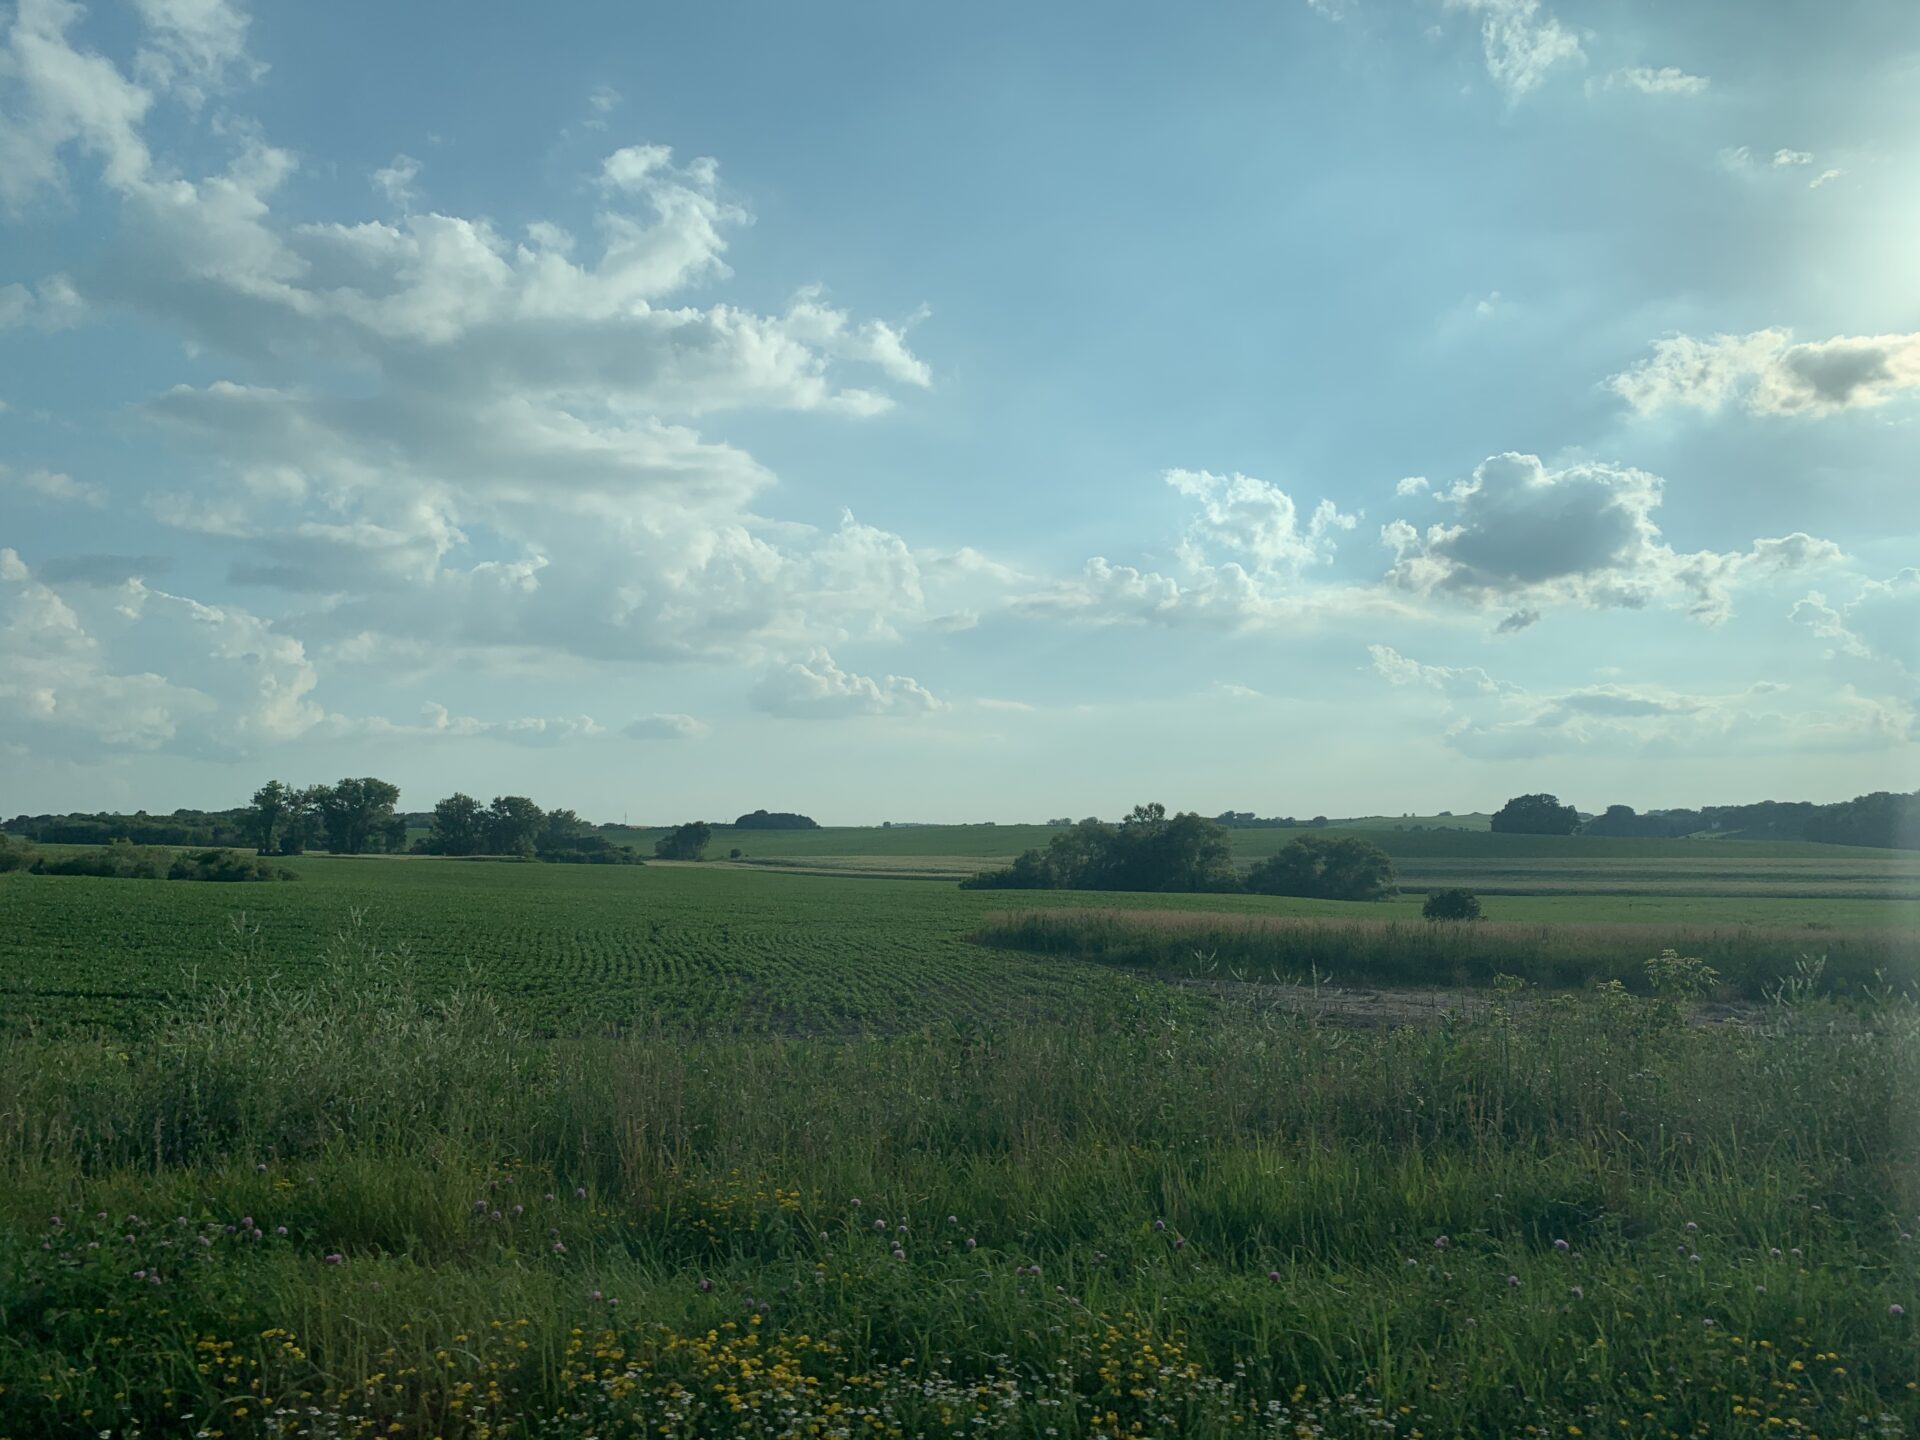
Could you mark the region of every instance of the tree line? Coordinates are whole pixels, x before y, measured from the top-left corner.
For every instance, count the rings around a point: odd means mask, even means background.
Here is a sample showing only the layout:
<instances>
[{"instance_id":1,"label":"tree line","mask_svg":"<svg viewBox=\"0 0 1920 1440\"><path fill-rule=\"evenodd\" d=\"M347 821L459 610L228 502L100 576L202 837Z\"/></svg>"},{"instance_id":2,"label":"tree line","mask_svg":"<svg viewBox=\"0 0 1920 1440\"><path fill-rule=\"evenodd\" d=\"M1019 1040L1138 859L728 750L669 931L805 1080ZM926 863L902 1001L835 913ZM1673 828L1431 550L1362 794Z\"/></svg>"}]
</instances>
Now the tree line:
<instances>
[{"instance_id":1,"label":"tree line","mask_svg":"<svg viewBox=\"0 0 1920 1440\"><path fill-rule=\"evenodd\" d=\"M1230 834L1222 823L1190 811L1169 816L1163 804L1141 804L1116 825L1088 818L1053 836L1045 849L1027 849L1009 866L962 880L963 889L1069 889L1162 892L1250 893L1344 900L1375 900L1395 893L1392 860L1378 846L1356 836L1300 835L1242 875L1232 861Z\"/></svg>"},{"instance_id":2,"label":"tree line","mask_svg":"<svg viewBox=\"0 0 1920 1440\"><path fill-rule=\"evenodd\" d=\"M1542 793L1512 797L1490 820L1495 832L1654 838L1680 838L1703 834L1717 839L1804 841L1875 848L1920 848L1920 790L1909 793L1874 792L1831 804L1767 801L1744 805L1653 811L1642 814L1623 804L1609 805L1602 814L1584 819L1575 807L1561 804L1556 796Z\"/></svg>"}]
</instances>

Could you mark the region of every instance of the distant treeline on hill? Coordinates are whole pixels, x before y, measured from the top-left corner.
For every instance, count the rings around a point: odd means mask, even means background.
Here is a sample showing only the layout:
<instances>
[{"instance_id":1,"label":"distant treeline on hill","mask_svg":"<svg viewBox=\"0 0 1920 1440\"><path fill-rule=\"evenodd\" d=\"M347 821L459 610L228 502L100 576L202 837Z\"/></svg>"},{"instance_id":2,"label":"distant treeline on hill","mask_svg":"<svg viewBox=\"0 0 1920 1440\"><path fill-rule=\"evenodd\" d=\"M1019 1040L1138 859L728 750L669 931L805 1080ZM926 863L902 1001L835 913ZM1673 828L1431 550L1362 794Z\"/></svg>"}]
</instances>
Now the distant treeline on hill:
<instances>
[{"instance_id":1,"label":"distant treeline on hill","mask_svg":"<svg viewBox=\"0 0 1920 1440\"><path fill-rule=\"evenodd\" d=\"M1920 791L1907 794L1879 791L1831 804L1769 801L1737 806L1717 806L1636 813L1630 806L1614 805L1584 824L1580 833L1599 836L1679 838L1698 834L1722 839L1805 841L1880 848L1920 848Z\"/></svg>"},{"instance_id":2,"label":"distant treeline on hill","mask_svg":"<svg viewBox=\"0 0 1920 1440\"><path fill-rule=\"evenodd\" d=\"M764 809L757 809L750 813L739 816L733 823L735 829L798 830L819 828L817 822L805 815L787 812L770 812Z\"/></svg>"}]
</instances>

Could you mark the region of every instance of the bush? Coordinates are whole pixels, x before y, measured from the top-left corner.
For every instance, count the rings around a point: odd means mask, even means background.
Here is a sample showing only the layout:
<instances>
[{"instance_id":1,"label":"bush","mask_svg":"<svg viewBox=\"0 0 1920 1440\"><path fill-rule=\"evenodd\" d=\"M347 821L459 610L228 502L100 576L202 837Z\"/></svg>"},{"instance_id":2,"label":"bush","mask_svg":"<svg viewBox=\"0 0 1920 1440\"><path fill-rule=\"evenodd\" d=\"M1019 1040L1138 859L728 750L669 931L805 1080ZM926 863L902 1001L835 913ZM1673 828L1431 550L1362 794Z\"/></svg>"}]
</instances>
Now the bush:
<instances>
[{"instance_id":1,"label":"bush","mask_svg":"<svg viewBox=\"0 0 1920 1440\"><path fill-rule=\"evenodd\" d=\"M1423 918L1433 921L1476 921L1484 918L1481 903L1471 891L1457 888L1438 890L1428 895L1422 907Z\"/></svg>"},{"instance_id":2,"label":"bush","mask_svg":"<svg viewBox=\"0 0 1920 1440\"><path fill-rule=\"evenodd\" d=\"M1393 867L1389 856L1375 844L1355 837L1334 839L1321 835L1303 835L1252 868L1246 879L1247 890L1268 895L1357 901L1382 899L1395 892Z\"/></svg>"},{"instance_id":3,"label":"bush","mask_svg":"<svg viewBox=\"0 0 1920 1440\"><path fill-rule=\"evenodd\" d=\"M1580 826L1580 814L1574 806L1561 804L1554 794L1541 793L1512 797L1490 818L1490 830L1500 833L1572 835Z\"/></svg>"},{"instance_id":4,"label":"bush","mask_svg":"<svg viewBox=\"0 0 1920 1440\"><path fill-rule=\"evenodd\" d=\"M230 882L293 880L298 877L293 871L256 856L249 856L230 849L209 849L180 855L174 859L167 873L167 879Z\"/></svg>"}]
</instances>

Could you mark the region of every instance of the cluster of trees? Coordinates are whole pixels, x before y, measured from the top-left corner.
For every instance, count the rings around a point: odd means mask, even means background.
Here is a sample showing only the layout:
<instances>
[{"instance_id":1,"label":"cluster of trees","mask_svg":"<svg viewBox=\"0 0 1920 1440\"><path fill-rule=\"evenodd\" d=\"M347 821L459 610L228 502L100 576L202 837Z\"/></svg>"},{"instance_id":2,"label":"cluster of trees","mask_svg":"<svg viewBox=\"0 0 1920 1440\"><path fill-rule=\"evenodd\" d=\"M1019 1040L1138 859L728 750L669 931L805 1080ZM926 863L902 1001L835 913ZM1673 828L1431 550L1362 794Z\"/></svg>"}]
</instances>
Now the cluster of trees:
<instances>
[{"instance_id":1,"label":"cluster of trees","mask_svg":"<svg viewBox=\"0 0 1920 1440\"><path fill-rule=\"evenodd\" d=\"M757 810L740 816L733 822L736 829L819 829L817 822L805 815L791 812L770 812L764 809Z\"/></svg>"},{"instance_id":2,"label":"cluster of trees","mask_svg":"<svg viewBox=\"0 0 1920 1440\"><path fill-rule=\"evenodd\" d=\"M348 777L332 785L296 787L274 780L256 790L246 815L245 837L263 855L293 855L320 848L339 854L404 851L407 847L406 823L394 810L400 794L397 786L374 777Z\"/></svg>"},{"instance_id":3,"label":"cluster of trees","mask_svg":"<svg viewBox=\"0 0 1920 1440\"><path fill-rule=\"evenodd\" d=\"M6 821L3 828L13 835L46 844L106 844L119 839L141 845L206 846L237 846L251 843L246 808L216 811L181 809L166 815L150 815L144 810L125 815L108 812L28 815L17 815Z\"/></svg>"},{"instance_id":4,"label":"cluster of trees","mask_svg":"<svg viewBox=\"0 0 1920 1440\"><path fill-rule=\"evenodd\" d=\"M711 840L712 828L707 822L695 821L680 825L655 841L655 858L673 860L696 861L703 859L705 850Z\"/></svg>"},{"instance_id":5,"label":"cluster of trees","mask_svg":"<svg viewBox=\"0 0 1920 1440\"><path fill-rule=\"evenodd\" d=\"M1745 805L1671 809L1637 813L1632 806L1616 804L1582 824L1577 811L1548 794L1513 797L1492 819L1492 829L1514 833L1581 834L1611 837L1674 838L1699 835L1722 839L1808 841L1878 848L1920 848L1920 791L1901 793L1878 791L1830 804L1764 801Z\"/></svg>"},{"instance_id":6,"label":"cluster of trees","mask_svg":"<svg viewBox=\"0 0 1920 1440\"><path fill-rule=\"evenodd\" d=\"M291 880L298 878L292 870L224 847L182 852L139 845L120 838L87 850L52 857L37 853L30 844L19 844L0 834L0 873L21 869L33 874L125 879L159 879L228 882Z\"/></svg>"},{"instance_id":7,"label":"cluster of trees","mask_svg":"<svg viewBox=\"0 0 1920 1440\"><path fill-rule=\"evenodd\" d=\"M1555 795L1541 793L1518 796L1510 799L1491 817L1490 828L1497 833L1571 835L1581 828L1581 817L1576 807L1561 804Z\"/></svg>"},{"instance_id":8,"label":"cluster of trees","mask_svg":"<svg viewBox=\"0 0 1920 1440\"><path fill-rule=\"evenodd\" d=\"M413 846L420 853L465 857L488 856L530 858L559 863L622 864L640 863L632 848L611 842L569 808L544 810L530 798L516 795L496 796L486 806L466 793L458 792L436 803L428 822L429 834Z\"/></svg>"},{"instance_id":9,"label":"cluster of trees","mask_svg":"<svg viewBox=\"0 0 1920 1440\"><path fill-rule=\"evenodd\" d=\"M1139 805L1117 825L1088 818L1052 837L1045 849L1027 849L1007 868L986 872L960 883L966 888L1126 890L1153 892L1241 892L1343 899L1376 899L1393 892L1391 860L1375 846L1359 838L1297 837L1277 854L1261 861L1243 878L1233 863L1228 832L1220 823L1192 812L1168 815L1163 804Z\"/></svg>"}]
</instances>

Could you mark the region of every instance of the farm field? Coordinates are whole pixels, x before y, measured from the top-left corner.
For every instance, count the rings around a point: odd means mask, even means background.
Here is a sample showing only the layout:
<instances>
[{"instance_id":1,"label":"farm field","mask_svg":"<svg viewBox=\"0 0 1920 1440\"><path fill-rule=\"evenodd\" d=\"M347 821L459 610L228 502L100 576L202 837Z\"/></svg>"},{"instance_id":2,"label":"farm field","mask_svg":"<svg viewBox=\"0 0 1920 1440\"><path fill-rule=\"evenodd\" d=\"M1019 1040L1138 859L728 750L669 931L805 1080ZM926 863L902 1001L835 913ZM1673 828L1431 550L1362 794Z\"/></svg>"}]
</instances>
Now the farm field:
<instances>
[{"instance_id":1,"label":"farm field","mask_svg":"<svg viewBox=\"0 0 1920 1440\"><path fill-rule=\"evenodd\" d=\"M1102 906L1417 922L1418 896L1362 905L1249 896L1129 896L961 891L951 881L859 878L720 864L588 867L387 858L301 857L290 862L300 881L240 886L0 875L0 989L10 1022L65 1020L135 1025L196 985L273 976L297 987L349 927L380 948L407 955L420 984L433 991L472 979L542 1027L649 1026L800 1033L905 1028L948 1020L1054 1016L1122 1001L1125 984L1111 969L982 946L969 941L985 916L1012 908ZM1638 951L1693 927L1741 927L1773 931L1782 969L1830 932L1910 928L1920 921L1920 902L1863 897L1806 898L1790 861L1755 860L1752 873L1698 872L1679 886L1720 884L1724 894L1490 894L1490 918L1559 927L1606 921L1653 927L1612 943L1618 964L1638 963ZM1627 861L1629 874L1647 874L1649 861Z\"/></svg>"},{"instance_id":2,"label":"farm field","mask_svg":"<svg viewBox=\"0 0 1920 1440\"><path fill-rule=\"evenodd\" d=\"M1920 1431L1920 1184L1920 1016L1912 998L1916 901L1807 892L1805 873L1897 875L1904 857L1715 853L1618 859L1642 891L1488 894L1488 922L1436 932L1412 895L1374 905L1209 895L964 891L951 882L718 863L599 867L391 858L297 857L297 882L229 885L6 874L0 887L0 1437L232 1440L818 1437L1301 1437L1910 1435ZM1302 978L1317 986L1425 986L1419 1005L1355 994L1370 1023L1252 993ZM1809 953L1832 958L1820 984L1769 993ZM1647 969L1669 944L1723 972Z\"/></svg>"}]
</instances>

